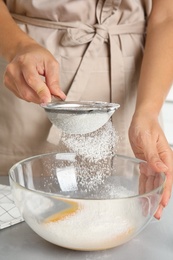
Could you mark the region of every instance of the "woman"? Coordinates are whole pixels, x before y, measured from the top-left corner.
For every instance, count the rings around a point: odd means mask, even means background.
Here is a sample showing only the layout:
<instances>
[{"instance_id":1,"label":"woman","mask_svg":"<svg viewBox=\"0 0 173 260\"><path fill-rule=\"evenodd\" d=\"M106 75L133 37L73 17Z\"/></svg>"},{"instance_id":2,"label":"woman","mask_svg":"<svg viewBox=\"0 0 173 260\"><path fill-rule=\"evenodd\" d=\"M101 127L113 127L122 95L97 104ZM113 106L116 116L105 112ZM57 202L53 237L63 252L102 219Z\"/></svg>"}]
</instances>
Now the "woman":
<instances>
[{"instance_id":1,"label":"woman","mask_svg":"<svg viewBox=\"0 0 173 260\"><path fill-rule=\"evenodd\" d=\"M0 53L2 57L0 70L4 77L4 83L11 93L6 88L1 88L0 100L1 104L0 113L1 123L0 134L1 172L5 173L12 164L22 158L51 150L56 149L56 141L53 137L55 133L43 110L37 104L49 102L53 94L64 100L99 100L118 103L122 106L115 114L113 118L117 131L121 134L121 146L117 152L129 155L131 153L128 138L128 128L130 141L135 156L147 160L156 171L164 171L167 176L167 182L160 206L155 216L159 219L163 208L167 205L171 193L173 170L172 162L173 158L172 152L158 122L158 117L162 106L173 80L173 38L171 34L173 22L173 9L172 0L139 0L135 1L127 0L81 0L60 2L59 0L50 2L41 1L8 0L4 1L0 0ZM144 42L146 30L148 24L144 56L142 61ZM137 84L138 88L137 100L136 95Z\"/></svg>"}]
</instances>

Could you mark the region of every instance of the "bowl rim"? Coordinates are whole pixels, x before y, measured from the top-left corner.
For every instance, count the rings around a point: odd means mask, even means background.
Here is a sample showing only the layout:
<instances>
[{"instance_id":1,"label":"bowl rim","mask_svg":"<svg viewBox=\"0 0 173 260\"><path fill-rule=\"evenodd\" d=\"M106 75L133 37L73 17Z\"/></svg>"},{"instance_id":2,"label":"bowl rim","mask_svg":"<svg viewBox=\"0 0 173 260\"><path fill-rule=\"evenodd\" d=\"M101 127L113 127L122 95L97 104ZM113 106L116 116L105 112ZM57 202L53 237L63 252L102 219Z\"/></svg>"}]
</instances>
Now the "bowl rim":
<instances>
[{"instance_id":1,"label":"bowl rim","mask_svg":"<svg viewBox=\"0 0 173 260\"><path fill-rule=\"evenodd\" d=\"M31 189L24 186L19 183L20 182L15 181L13 177L12 178L12 173L15 168L23 163L30 161L36 158L38 158L55 155L57 154L62 155L68 154L72 154L74 155L75 153L66 152L62 153L56 152L48 152L50 153L45 153L32 156L26 158L21 160L16 163L10 168L8 172L9 180L10 180L19 186L23 189L26 189L27 191L43 195L44 193L44 196L55 196L56 194L56 197L63 198L69 200L77 200L75 201L81 200L85 200L89 201L98 200L102 201L111 200L117 200L115 201L121 200L125 200L135 198L147 197L158 191L163 188L163 190L166 182L166 180L167 178L164 172L160 172L157 174L160 174L162 176L163 180L162 184L161 184L156 188L151 190L151 191L136 195L131 195L126 197L108 198L93 198L73 197L69 197L69 195L64 195L66 194L61 195L60 193L46 192L39 190ZM116 156L121 158L124 159L130 160L136 163L138 163L142 162L147 163L147 161L135 157L125 156L127 155L117 154L115 153L112 157ZM11 187L11 183L10 181L10 185Z\"/></svg>"}]
</instances>

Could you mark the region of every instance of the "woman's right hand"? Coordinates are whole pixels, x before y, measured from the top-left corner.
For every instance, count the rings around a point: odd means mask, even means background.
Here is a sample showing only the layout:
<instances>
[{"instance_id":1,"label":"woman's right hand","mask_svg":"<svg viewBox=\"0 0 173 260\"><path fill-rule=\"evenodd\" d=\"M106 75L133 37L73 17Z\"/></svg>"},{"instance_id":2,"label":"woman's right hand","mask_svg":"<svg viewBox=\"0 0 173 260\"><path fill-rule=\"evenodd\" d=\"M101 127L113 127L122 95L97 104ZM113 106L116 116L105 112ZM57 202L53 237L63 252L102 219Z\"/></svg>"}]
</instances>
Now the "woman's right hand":
<instances>
[{"instance_id":1,"label":"woman's right hand","mask_svg":"<svg viewBox=\"0 0 173 260\"><path fill-rule=\"evenodd\" d=\"M59 83L59 67L58 63L53 56L49 51L38 44L33 42L20 49L16 55L13 59L7 66L4 76L4 83L6 87L10 90L18 97L29 102L39 103L46 103L51 101L51 95L56 96L65 101L66 96L60 88Z\"/></svg>"}]
</instances>

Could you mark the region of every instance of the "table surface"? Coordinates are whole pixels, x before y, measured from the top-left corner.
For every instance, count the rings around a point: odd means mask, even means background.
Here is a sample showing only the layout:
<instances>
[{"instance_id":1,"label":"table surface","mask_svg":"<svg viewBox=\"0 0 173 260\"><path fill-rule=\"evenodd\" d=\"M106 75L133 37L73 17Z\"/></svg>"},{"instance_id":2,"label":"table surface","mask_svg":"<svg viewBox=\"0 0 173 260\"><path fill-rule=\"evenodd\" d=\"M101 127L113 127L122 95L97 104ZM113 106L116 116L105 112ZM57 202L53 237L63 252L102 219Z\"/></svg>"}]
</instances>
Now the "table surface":
<instances>
[{"instance_id":1,"label":"table surface","mask_svg":"<svg viewBox=\"0 0 173 260\"><path fill-rule=\"evenodd\" d=\"M143 231L139 235L129 242L121 246L111 249L102 251L90 252L82 252L65 249L52 244L44 240L31 230L29 226L24 222L12 226L4 229L0 230L0 260L29 260L33 259L42 260L80 260L123 260L127 259L140 260L173 260L173 197L165 210L164 209L163 215L160 221L153 219ZM8 184L8 177L4 176L0 176L0 184Z\"/></svg>"}]
</instances>

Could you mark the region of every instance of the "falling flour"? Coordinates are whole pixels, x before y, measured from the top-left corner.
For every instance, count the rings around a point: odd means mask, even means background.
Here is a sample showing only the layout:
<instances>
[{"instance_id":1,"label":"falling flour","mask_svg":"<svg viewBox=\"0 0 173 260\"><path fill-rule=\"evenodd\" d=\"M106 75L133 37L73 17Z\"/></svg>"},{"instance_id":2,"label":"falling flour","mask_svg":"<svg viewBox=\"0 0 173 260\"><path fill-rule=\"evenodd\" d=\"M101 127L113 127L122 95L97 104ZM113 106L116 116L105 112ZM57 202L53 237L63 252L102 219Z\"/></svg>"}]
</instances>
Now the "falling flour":
<instances>
[{"instance_id":1,"label":"falling flour","mask_svg":"<svg viewBox=\"0 0 173 260\"><path fill-rule=\"evenodd\" d=\"M110 120L102 127L96 131L88 134L83 135L79 134L80 135L67 134L63 133L62 136L62 140L64 143L68 148L70 152L74 152L78 155L82 156L82 158L87 159L91 161L97 162L98 160L102 160L107 157L112 155L116 150L116 147L118 143L119 138L112 124L111 120Z\"/></svg>"},{"instance_id":2,"label":"falling flour","mask_svg":"<svg viewBox=\"0 0 173 260\"><path fill-rule=\"evenodd\" d=\"M97 186L103 183L105 178L111 174L110 163L110 158L115 154L118 143L119 138L112 124L110 119L105 125L96 131L85 135L75 135L71 134L71 135L63 133L62 136L62 141L68 149L68 152L76 154L78 163L77 170L77 176L79 185L88 191L95 190Z\"/></svg>"}]
</instances>

